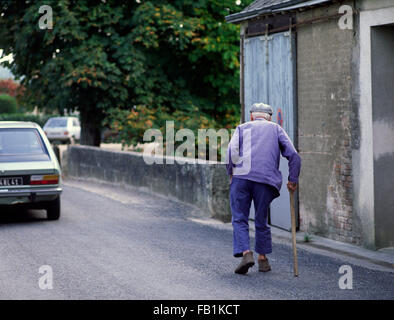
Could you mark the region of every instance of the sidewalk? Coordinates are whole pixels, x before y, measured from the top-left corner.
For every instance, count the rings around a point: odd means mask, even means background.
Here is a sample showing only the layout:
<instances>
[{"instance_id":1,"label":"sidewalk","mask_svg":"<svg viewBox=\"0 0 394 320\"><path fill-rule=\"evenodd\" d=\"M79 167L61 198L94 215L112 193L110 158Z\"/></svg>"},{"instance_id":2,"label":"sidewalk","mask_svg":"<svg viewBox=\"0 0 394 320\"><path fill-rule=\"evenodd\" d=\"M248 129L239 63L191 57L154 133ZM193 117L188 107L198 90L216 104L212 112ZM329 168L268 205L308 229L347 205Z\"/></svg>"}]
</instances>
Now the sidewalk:
<instances>
[{"instance_id":1,"label":"sidewalk","mask_svg":"<svg viewBox=\"0 0 394 320\"><path fill-rule=\"evenodd\" d=\"M297 247L304 249L313 248L332 253L342 255L356 259L362 260L366 263L384 267L385 271L394 272L394 248L386 248L375 251L343 242L333 240L315 235L309 235L309 242L304 242L305 232L297 232L296 238L297 240ZM271 229L273 240L291 242L291 233L287 231L279 229L280 228L271 227Z\"/></svg>"}]
</instances>

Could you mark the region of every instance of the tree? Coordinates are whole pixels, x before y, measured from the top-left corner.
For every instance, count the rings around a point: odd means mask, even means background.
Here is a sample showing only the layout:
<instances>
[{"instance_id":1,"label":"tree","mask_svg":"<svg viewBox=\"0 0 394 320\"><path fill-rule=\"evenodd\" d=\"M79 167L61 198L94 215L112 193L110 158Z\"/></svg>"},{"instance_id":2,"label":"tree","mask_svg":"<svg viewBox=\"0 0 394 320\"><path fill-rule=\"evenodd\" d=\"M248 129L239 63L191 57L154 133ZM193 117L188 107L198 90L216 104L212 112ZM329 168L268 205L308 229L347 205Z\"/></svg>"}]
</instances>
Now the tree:
<instances>
[{"instance_id":1,"label":"tree","mask_svg":"<svg viewBox=\"0 0 394 320\"><path fill-rule=\"evenodd\" d=\"M53 14L53 29L40 29L38 23L43 14L38 12L42 3L35 1L25 1L1 0L0 7L2 16L0 20L0 46L6 54L13 53L14 62L2 64L10 66L13 73L26 88L25 100L44 109L79 110L82 127L81 144L99 145L101 125L109 110L130 110L136 105L142 105L156 112L172 113L177 110L187 113L194 113L196 109L216 119L225 118L226 113L238 113L238 44L238 27L224 22L224 16L240 9L233 0L217 0L131 1L109 0L104 1L82 0L47 0L44 4L51 6Z\"/></svg>"},{"instance_id":2,"label":"tree","mask_svg":"<svg viewBox=\"0 0 394 320\"><path fill-rule=\"evenodd\" d=\"M3 79L1 80L0 81L0 94L7 94L13 97L15 97L23 93L23 87L22 87L16 82L11 79Z\"/></svg>"},{"instance_id":3,"label":"tree","mask_svg":"<svg viewBox=\"0 0 394 320\"><path fill-rule=\"evenodd\" d=\"M194 113L196 108L222 124L228 113L239 113L239 26L225 23L225 16L241 9L234 0L186 0L162 1L158 0L143 2L137 9L132 18L133 30L130 36L133 42L134 60L139 67L135 69L136 73L144 78L144 82L136 81L136 104L153 105L164 108L171 114L176 111L190 112ZM243 5L252 1L246 0Z\"/></svg>"},{"instance_id":4,"label":"tree","mask_svg":"<svg viewBox=\"0 0 394 320\"><path fill-rule=\"evenodd\" d=\"M125 107L129 97L128 87L125 83L127 76L121 69L122 60L129 54L122 50L121 42L126 41L125 35L131 31L130 14L138 3L131 1L119 1L59 0L45 1L45 4L52 7L53 15L53 29L40 29L38 24L42 14L38 12L42 3L35 1L1 1L0 6L2 14L0 21L0 45L6 54L13 53L14 62L9 64L14 75L21 80L26 89L25 98L27 102L37 105L44 109L58 109L61 113L65 110L79 110L82 124L81 143L89 145L99 145L101 124L107 107Z\"/></svg>"}]
</instances>

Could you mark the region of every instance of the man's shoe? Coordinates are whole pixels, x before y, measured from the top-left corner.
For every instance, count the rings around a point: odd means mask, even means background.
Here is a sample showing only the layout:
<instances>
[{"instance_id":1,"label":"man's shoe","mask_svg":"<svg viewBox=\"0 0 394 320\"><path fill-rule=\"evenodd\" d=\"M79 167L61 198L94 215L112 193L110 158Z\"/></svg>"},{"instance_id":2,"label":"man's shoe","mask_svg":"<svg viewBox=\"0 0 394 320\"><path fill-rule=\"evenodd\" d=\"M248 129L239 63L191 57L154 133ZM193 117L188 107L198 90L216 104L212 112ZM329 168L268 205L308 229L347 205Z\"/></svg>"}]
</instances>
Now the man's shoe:
<instances>
[{"instance_id":1,"label":"man's shoe","mask_svg":"<svg viewBox=\"0 0 394 320\"><path fill-rule=\"evenodd\" d=\"M265 260L259 259L261 260L258 260L259 267L259 271L262 272L267 272L271 270L271 268L267 258Z\"/></svg>"},{"instance_id":2,"label":"man's shoe","mask_svg":"<svg viewBox=\"0 0 394 320\"><path fill-rule=\"evenodd\" d=\"M235 269L235 273L240 274L245 274L249 271L247 270L252 267L255 263L252 252L247 252L243 257L241 262L237 268Z\"/></svg>"}]
</instances>

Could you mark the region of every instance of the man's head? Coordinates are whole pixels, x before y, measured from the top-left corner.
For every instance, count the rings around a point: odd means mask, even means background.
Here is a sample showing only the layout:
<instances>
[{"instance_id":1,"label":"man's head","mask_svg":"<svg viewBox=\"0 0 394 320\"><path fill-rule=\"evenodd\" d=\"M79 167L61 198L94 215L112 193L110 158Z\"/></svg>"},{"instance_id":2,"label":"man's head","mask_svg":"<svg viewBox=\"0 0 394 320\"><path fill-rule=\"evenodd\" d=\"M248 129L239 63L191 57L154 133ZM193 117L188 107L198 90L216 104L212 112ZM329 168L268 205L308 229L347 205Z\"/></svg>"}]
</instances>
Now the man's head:
<instances>
[{"instance_id":1,"label":"man's head","mask_svg":"<svg viewBox=\"0 0 394 320\"><path fill-rule=\"evenodd\" d=\"M251 119L252 121L258 119L264 119L271 122L273 111L272 107L266 104L262 103L256 103L254 104L253 104L251 109L250 111L251 115Z\"/></svg>"}]
</instances>

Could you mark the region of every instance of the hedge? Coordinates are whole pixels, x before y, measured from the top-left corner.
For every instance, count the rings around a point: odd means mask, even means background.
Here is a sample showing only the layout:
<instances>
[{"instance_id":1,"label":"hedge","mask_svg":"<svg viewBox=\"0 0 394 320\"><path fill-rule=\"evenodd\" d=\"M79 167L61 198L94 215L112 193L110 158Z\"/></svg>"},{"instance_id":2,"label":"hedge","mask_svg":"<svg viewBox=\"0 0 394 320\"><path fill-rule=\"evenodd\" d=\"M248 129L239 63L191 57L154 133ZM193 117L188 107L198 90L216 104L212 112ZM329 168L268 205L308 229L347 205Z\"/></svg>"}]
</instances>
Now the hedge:
<instances>
[{"instance_id":1,"label":"hedge","mask_svg":"<svg viewBox=\"0 0 394 320\"><path fill-rule=\"evenodd\" d=\"M49 118L59 116L57 115L34 115L30 114L8 113L9 114L4 113L0 113L0 121L20 121L33 122L39 124L42 128L46 122Z\"/></svg>"},{"instance_id":2,"label":"hedge","mask_svg":"<svg viewBox=\"0 0 394 320\"><path fill-rule=\"evenodd\" d=\"M16 100L17 99L7 94L0 94L0 113L13 113L17 112L17 109L18 105Z\"/></svg>"}]
</instances>

